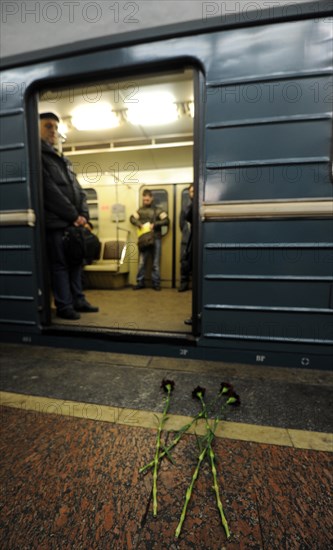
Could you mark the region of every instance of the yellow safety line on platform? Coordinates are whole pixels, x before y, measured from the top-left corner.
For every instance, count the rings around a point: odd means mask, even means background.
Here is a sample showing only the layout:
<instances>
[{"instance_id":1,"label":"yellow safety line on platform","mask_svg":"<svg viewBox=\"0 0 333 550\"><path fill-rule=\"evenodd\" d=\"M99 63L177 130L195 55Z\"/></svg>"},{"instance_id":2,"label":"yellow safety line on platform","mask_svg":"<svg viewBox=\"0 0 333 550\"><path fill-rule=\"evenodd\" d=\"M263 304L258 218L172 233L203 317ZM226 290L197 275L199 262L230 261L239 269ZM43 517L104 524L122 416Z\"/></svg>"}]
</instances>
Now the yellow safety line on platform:
<instances>
[{"instance_id":1,"label":"yellow safety line on platform","mask_svg":"<svg viewBox=\"0 0 333 550\"><path fill-rule=\"evenodd\" d=\"M161 417L159 413L140 410L63 400L38 396L26 395L8 392L0 392L0 405L40 414L52 414L118 424L141 428L156 429L157 423L156 416ZM333 434L281 428L223 421L217 427L216 436L223 438L292 447L302 449L331 452L333 451ZM170 414L164 429L170 431L176 431L191 420L191 417ZM203 421L199 421L189 433L205 434L205 427Z\"/></svg>"}]
</instances>

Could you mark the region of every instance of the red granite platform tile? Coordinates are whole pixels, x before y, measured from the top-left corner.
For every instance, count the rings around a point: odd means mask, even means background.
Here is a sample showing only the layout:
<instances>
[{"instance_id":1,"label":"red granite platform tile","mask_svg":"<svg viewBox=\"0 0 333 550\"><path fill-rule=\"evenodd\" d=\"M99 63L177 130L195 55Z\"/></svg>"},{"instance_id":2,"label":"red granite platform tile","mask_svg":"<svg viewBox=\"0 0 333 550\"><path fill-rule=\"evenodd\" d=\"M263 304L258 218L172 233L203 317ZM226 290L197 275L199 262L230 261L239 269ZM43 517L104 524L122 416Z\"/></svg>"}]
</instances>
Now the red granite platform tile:
<instances>
[{"instance_id":1,"label":"red granite platform tile","mask_svg":"<svg viewBox=\"0 0 333 550\"><path fill-rule=\"evenodd\" d=\"M209 464L205 463L197 482L180 538L176 541L174 534L179 518L186 489L196 462L197 451L195 436L185 436L174 451L175 464L164 461L159 469L158 488L159 517L153 519L151 496L152 480L151 471L144 475L138 473L139 468L154 456L155 431L73 418L39 414L2 408L1 467L2 494L1 499L1 548L10 550L37 548L41 550L57 549L140 550L166 549L239 550L255 549L328 550L331 546L332 517L330 489L332 485L331 454L221 439L214 442L222 501L232 536L227 542L216 507Z\"/></svg>"}]
</instances>

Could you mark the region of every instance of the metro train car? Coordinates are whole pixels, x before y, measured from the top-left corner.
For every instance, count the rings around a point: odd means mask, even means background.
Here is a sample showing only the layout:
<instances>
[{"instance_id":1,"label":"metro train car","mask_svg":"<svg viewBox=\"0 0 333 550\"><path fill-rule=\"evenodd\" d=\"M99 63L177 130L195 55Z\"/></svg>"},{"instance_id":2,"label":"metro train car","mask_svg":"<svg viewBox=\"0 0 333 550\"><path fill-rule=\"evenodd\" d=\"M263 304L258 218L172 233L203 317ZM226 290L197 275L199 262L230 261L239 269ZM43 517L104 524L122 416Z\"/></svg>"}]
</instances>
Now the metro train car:
<instances>
[{"instance_id":1,"label":"metro train car","mask_svg":"<svg viewBox=\"0 0 333 550\"><path fill-rule=\"evenodd\" d=\"M175 357L318 369L332 368L333 322L333 262L332 129L333 46L332 1L319 1L292 6L240 13L100 38L4 58L1 69L0 288L1 341L40 345ZM44 224L39 114L52 111L60 118L59 148L70 161L87 196L93 229L101 241L100 257L83 268L83 282L88 300L99 307L99 313L83 314L77 322L56 318L49 279ZM139 208L145 188L152 191L155 203L168 212L170 223L162 235L161 292L152 292L148 268L146 288L133 293L138 265L137 233L129 217ZM179 293L182 244L181 213L189 202L188 187L194 185L192 228L193 258L189 291Z\"/></svg>"}]
</instances>

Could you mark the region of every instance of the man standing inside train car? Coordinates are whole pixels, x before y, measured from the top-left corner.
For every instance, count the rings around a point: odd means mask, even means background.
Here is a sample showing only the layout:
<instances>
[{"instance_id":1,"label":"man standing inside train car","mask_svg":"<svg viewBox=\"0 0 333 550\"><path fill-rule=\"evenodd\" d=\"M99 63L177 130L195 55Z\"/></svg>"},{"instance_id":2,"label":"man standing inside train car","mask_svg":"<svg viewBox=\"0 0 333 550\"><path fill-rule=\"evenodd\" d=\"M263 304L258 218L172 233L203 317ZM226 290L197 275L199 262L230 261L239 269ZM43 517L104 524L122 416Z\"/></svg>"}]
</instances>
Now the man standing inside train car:
<instances>
[{"instance_id":1,"label":"man standing inside train car","mask_svg":"<svg viewBox=\"0 0 333 550\"><path fill-rule=\"evenodd\" d=\"M57 151L59 117L52 112L40 114L40 129L43 175L43 190L47 248L51 279L51 284L58 317L70 320L78 320L81 312L97 312L98 308L91 305L85 298L82 288L82 265L70 266L66 258L63 239L65 230L70 226L84 226L90 218L85 194L74 174L71 163Z\"/></svg>"},{"instance_id":2,"label":"man standing inside train car","mask_svg":"<svg viewBox=\"0 0 333 550\"><path fill-rule=\"evenodd\" d=\"M189 284L192 271L192 226L193 206L194 186L193 184L188 187L188 193L189 201L185 208L181 211L179 223L182 232L181 251L181 277L180 286L177 292L183 292L189 290Z\"/></svg>"},{"instance_id":3,"label":"man standing inside train car","mask_svg":"<svg viewBox=\"0 0 333 550\"><path fill-rule=\"evenodd\" d=\"M130 218L131 223L138 228L142 228L144 224L150 224L149 230L154 232L154 244L144 250L139 252L139 263L136 281L137 284L133 287L133 290L139 290L145 288L145 274L148 258L151 254L153 260L151 277L153 290L161 291L160 278L161 241L161 228L169 226L169 218L167 213L160 207L154 206L153 201L153 195L151 191L147 189L143 191L142 206Z\"/></svg>"}]
</instances>

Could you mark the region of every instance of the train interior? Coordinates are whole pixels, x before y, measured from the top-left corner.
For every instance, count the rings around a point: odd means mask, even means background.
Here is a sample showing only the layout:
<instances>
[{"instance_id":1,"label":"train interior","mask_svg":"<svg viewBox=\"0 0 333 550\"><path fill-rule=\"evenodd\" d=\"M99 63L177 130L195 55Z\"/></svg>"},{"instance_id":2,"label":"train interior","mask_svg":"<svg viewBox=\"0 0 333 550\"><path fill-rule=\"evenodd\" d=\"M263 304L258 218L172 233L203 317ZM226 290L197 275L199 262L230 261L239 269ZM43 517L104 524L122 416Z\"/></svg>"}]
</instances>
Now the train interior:
<instances>
[{"instance_id":1,"label":"train interior","mask_svg":"<svg viewBox=\"0 0 333 550\"><path fill-rule=\"evenodd\" d=\"M194 70L185 68L171 72L123 79L63 86L59 88L52 87L39 91L38 113L53 111L60 117L58 149L69 159L87 196L93 230L101 240L100 258L84 268L83 281L87 300L100 308L98 313L83 314L74 326L97 327L111 330L190 334L192 328L184 324L184 320L191 317L192 307L191 280L189 291L179 293L180 279L180 261L182 246L182 232L180 226L180 214L189 202L188 188L193 182L194 114ZM138 265L137 230L128 220L141 204L142 191L147 188L152 191L155 205L160 206L168 212L170 224L162 234L161 277L162 292L153 292L150 279L151 264L146 271L146 288L133 293ZM53 326L74 324L74 322L56 318L53 300L51 306L51 322Z\"/></svg>"}]
</instances>

